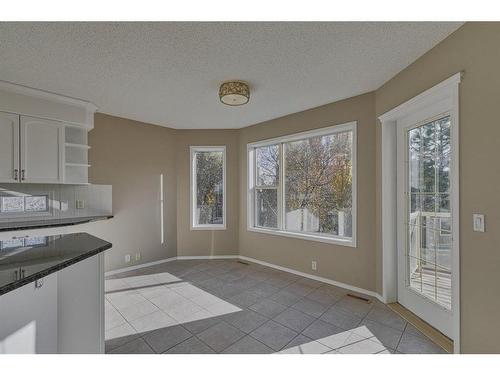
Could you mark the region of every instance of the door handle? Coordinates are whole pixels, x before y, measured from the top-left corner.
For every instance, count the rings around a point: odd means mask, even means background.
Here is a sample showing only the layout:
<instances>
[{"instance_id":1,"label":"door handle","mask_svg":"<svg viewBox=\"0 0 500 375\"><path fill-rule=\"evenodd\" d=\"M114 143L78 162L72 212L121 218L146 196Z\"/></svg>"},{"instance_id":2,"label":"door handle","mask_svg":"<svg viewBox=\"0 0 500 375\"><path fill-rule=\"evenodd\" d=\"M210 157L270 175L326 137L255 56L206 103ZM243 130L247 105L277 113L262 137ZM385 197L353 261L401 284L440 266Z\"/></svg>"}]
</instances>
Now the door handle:
<instances>
[{"instance_id":1,"label":"door handle","mask_svg":"<svg viewBox=\"0 0 500 375\"><path fill-rule=\"evenodd\" d=\"M18 169L14 169L14 180L17 181L18 179Z\"/></svg>"}]
</instances>

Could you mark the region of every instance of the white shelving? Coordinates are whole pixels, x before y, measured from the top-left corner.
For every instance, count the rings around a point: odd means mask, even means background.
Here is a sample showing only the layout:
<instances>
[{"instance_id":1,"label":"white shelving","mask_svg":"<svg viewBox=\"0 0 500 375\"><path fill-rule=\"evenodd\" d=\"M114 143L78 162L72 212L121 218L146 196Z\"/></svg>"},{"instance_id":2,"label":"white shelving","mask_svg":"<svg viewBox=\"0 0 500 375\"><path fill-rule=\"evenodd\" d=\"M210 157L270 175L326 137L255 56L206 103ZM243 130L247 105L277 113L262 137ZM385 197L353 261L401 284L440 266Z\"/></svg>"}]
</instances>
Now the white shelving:
<instances>
[{"instance_id":1,"label":"white shelving","mask_svg":"<svg viewBox=\"0 0 500 375\"><path fill-rule=\"evenodd\" d=\"M78 144L65 142L65 147L69 147L78 148L87 149L87 150L91 148L92 147L84 144Z\"/></svg>"},{"instance_id":2,"label":"white shelving","mask_svg":"<svg viewBox=\"0 0 500 375\"><path fill-rule=\"evenodd\" d=\"M92 165L88 164L74 163L65 163L66 166L73 167L84 167L88 168Z\"/></svg>"},{"instance_id":3,"label":"white shelving","mask_svg":"<svg viewBox=\"0 0 500 375\"><path fill-rule=\"evenodd\" d=\"M88 151L90 148L87 143L87 130L80 127L65 126L65 183L70 184L84 184L88 183L88 168L91 166L88 163Z\"/></svg>"},{"instance_id":4,"label":"white shelving","mask_svg":"<svg viewBox=\"0 0 500 375\"><path fill-rule=\"evenodd\" d=\"M91 166L87 164L79 164L65 163L65 184L88 184L88 168Z\"/></svg>"},{"instance_id":5,"label":"white shelving","mask_svg":"<svg viewBox=\"0 0 500 375\"><path fill-rule=\"evenodd\" d=\"M88 133L94 126L94 114L98 108L89 102L3 81L0 82L0 182L17 183L50 183L73 184L87 184L89 164L88 155Z\"/></svg>"}]
</instances>

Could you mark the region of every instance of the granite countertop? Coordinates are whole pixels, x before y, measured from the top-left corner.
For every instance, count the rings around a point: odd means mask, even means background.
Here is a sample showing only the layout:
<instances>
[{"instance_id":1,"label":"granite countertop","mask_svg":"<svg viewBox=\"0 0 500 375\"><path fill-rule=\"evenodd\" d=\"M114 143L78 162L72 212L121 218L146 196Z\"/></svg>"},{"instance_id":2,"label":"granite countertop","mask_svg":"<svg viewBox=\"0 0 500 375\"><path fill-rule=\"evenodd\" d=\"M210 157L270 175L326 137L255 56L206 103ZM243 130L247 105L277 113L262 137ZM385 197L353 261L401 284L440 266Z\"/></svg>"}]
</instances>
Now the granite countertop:
<instances>
[{"instance_id":1,"label":"granite countertop","mask_svg":"<svg viewBox=\"0 0 500 375\"><path fill-rule=\"evenodd\" d=\"M78 217L69 218L55 219L38 220L16 221L0 222L0 232L5 231L9 231L42 228L74 225L86 223L100 220L104 220L113 218L113 215L106 215L102 216Z\"/></svg>"},{"instance_id":2,"label":"granite countertop","mask_svg":"<svg viewBox=\"0 0 500 375\"><path fill-rule=\"evenodd\" d=\"M112 247L112 244L86 233L75 233L64 235L23 237L0 241L0 295L4 294L90 257L98 254Z\"/></svg>"}]
</instances>

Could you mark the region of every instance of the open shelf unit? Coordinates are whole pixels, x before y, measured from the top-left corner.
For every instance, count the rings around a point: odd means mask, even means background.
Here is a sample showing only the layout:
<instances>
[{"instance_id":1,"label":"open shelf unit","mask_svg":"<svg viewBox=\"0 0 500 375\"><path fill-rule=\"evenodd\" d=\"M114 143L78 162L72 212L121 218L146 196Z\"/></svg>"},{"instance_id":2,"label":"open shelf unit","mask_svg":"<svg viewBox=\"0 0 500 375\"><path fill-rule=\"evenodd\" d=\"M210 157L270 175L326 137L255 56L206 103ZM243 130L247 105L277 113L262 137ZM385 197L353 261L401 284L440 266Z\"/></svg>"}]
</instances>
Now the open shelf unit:
<instances>
[{"instance_id":1,"label":"open shelf unit","mask_svg":"<svg viewBox=\"0 0 500 375\"><path fill-rule=\"evenodd\" d=\"M65 183L70 184L84 184L88 183L88 170L90 166L88 163L88 151L91 147L87 145L88 139L88 133L86 129L80 127L70 126L65 126L65 133L64 154L65 160L64 166L65 170Z\"/></svg>"}]
</instances>

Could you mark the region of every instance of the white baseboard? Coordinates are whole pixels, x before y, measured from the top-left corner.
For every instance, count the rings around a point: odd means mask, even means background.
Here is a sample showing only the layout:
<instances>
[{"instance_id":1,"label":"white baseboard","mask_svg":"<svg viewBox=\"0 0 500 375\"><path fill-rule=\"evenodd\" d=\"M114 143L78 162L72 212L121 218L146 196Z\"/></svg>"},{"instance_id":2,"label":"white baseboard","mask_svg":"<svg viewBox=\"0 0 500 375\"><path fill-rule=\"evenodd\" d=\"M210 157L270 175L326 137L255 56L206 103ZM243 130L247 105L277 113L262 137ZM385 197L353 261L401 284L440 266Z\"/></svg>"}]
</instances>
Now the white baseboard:
<instances>
[{"instance_id":1,"label":"white baseboard","mask_svg":"<svg viewBox=\"0 0 500 375\"><path fill-rule=\"evenodd\" d=\"M209 256L179 256L178 255L177 260L190 260L201 259L199 260L206 259L208 260L213 259L211 260L220 259L238 259L240 255L211 255Z\"/></svg>"},{"instance_id":2,"label":"white baseboard","mask_svg":"<svg viewBox=\"0 0 500 375\"><path fill-rule=\"evenodd\" d=\"M300 276L308 278L328 284L332 285L359 293L374 297L382 302L383 300L382 296L376 292L354 286L330 279L319 276L306 273L289 268L277 265L256 259L240 255L238 259L244 260L266 266L272 268L291 273Z\"/></svg>"},{"instance_id":3,"label":"white baseboard","mask_svg":"<svg viewBox=\"0 0 500 375\"><path fill-rule=\"evenodd\" d=\"M238 255L214 255L210 256L188 256L172 257L163 259L156 261L141 264L122 268L110 271L105 272L105 276L109 276L117 274L124 272L135 270L160 264L177 260L181 260L210 259L238 259Z\"/></svg>"},{"instance_id":4,"label":"white baseboard","mask_svg":"<svg viewBox=\"0 0 500 375\"><path fill-rule=\"evenodd\" d=\"M110 271L105 272L105 276L109 276L117 274L124 272L135 270L160 264L173 261L177 259L177 257L169 257L171 258L167 258L156 261L141 264L122 268Z\"/></svg>"},{"instance_id":5,"label":"white baseboard","mask_svg":"<svg viewBox=\"0 0 500 375\"><path fill-rule=\"evenodd\" d=\"M332 285L376 298L385 304L384 299L379 293L330 279L319 276L306 273L289 268L270 263L253 258L239 255L211 255L209 256L185 256L173 257L151 262L106 272L105 276L113 275L124 272L152 266L176 260L194 260L198 259L200 260L204 259L208 260L225 259L239 259L287 272L300 276L308 278L328 284Z\"/></svg>"}]
</instances>

